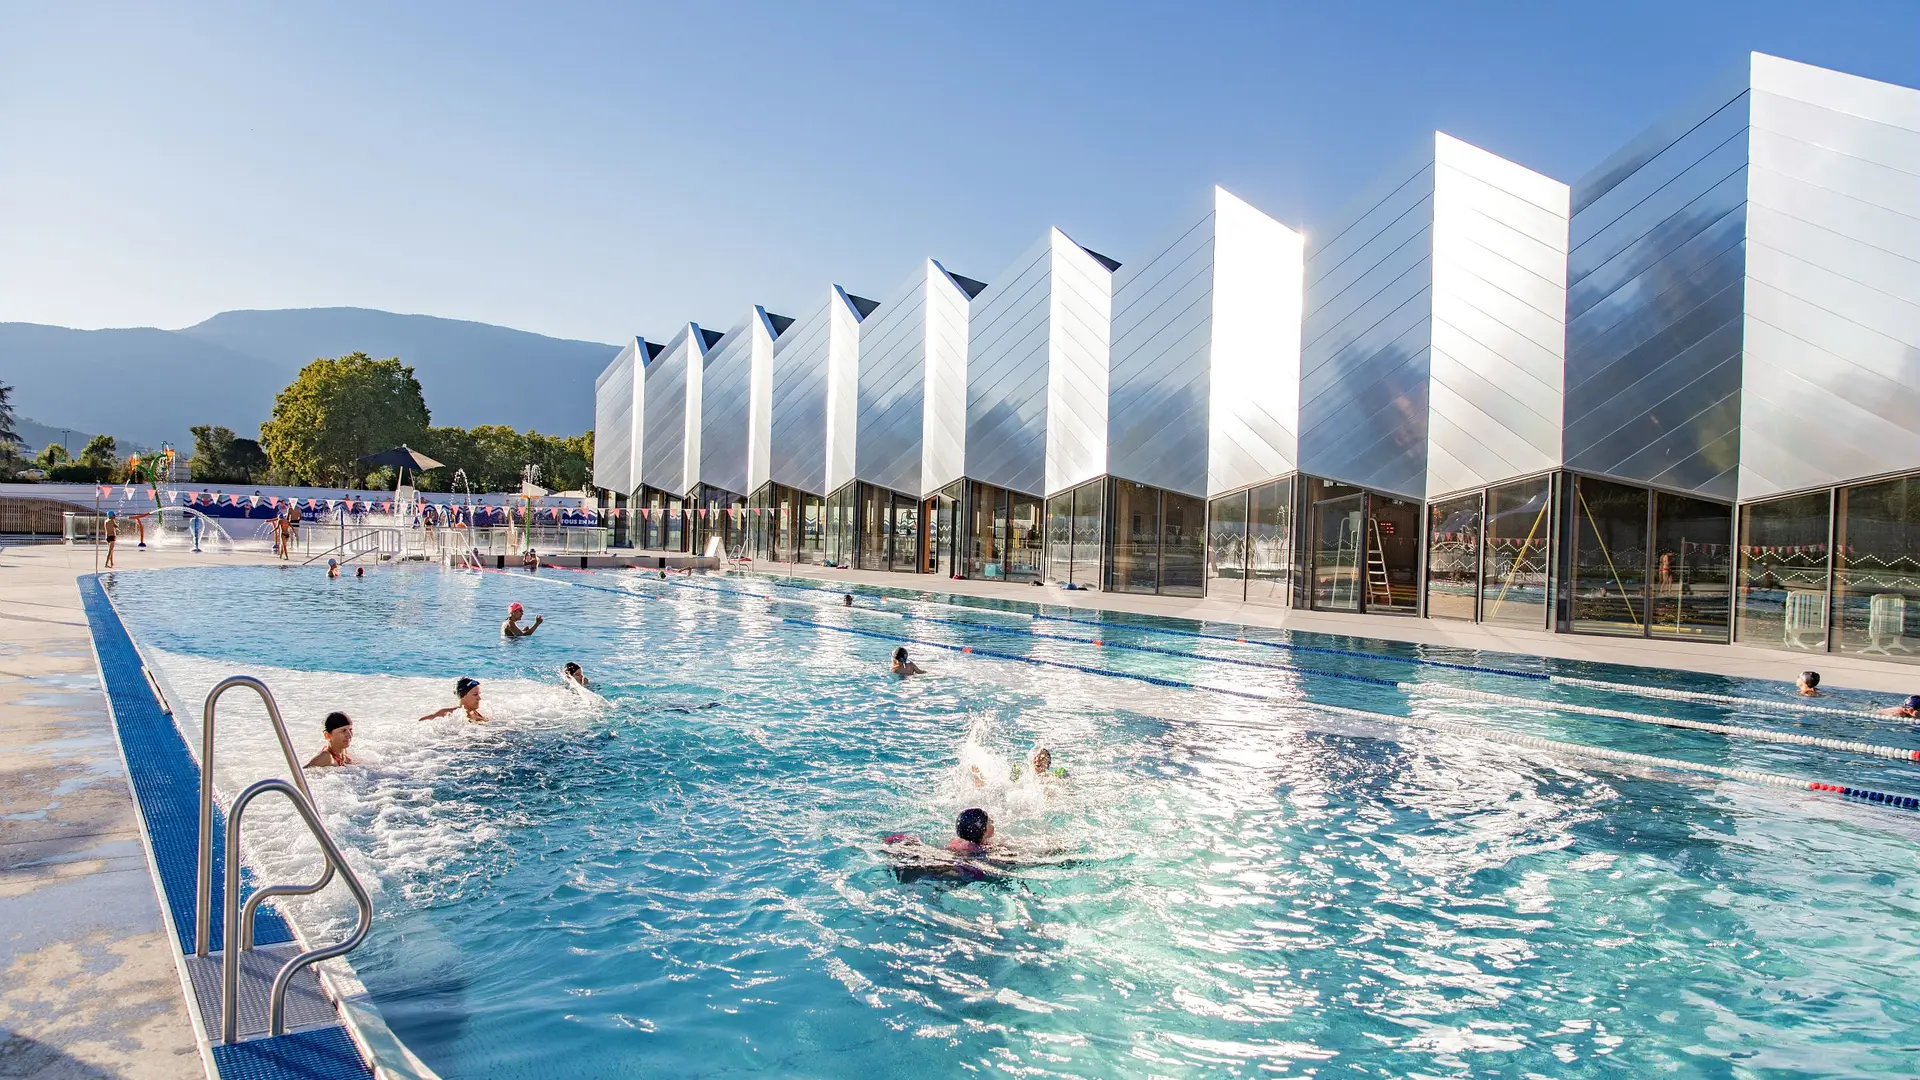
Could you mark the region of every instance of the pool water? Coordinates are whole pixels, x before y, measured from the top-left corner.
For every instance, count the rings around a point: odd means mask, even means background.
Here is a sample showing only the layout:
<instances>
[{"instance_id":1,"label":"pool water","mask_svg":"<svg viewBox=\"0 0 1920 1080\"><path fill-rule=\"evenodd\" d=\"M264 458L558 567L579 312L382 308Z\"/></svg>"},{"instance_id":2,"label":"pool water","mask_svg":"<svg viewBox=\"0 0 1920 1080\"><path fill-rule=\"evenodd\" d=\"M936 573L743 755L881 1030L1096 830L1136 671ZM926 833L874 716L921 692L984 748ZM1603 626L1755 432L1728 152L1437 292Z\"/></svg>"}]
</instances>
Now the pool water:
<instances>
[{"instance_id":1,"label":"pool water","mask_svg":"<svg viewBox=\"0 0 1920 1080\"><path fill-rule=\"evenodd\" d=\"M509 575L378 568L362 581L265 567L119 574L108 591L184 716L221 676L251 671L271 683L305 753L319 749L319 718L336 707L353 714L362 767L311 774L322 815L376 895L375 931L351 961L390 1025L422 1060L447 1077L780 1076L1911 1076L1920 1050L1918 815L1673 771L1637 769L1324 713L1313 704L1462 721L1557 739L1920 795L1916 765L1554 711L1570 703L1920 747L1905 725L1641 697L1410 663L1419 658L1628 681L1647 673L1269 632L1267 638L1392 658L1295 653L1165 633L1188 625L1127 618L1098 628L894 599L843 610L832 596L739 577L660 581L637 573ZM1012 869L986 880L901 876L886 836L903 832L944 844L957 809L989 808ZM228 696L216 780L226 795L276 768L277 750L250 703ZM310 874L316 856L283 809L266 803L248 825L248 857L269 876ZM896 638L1096 669L1091 671L914 647L929 676L901 682L881 673ZM487 725L416 717L453 702L454 677L482 678ZM1540 703L1490 705L1338 676L1498 690ZM1661 685L1779 700L1783 686L1661 673ZM350 907L333 891L292 911L317 937L350 922ZM1050 746L1068 776L1045 785L1004 778L1035 744ZM497 625L513 599L547 620L532 640L502 641ZM1260 691L1278 702L1117 678L1106 671ZM567 659L583 664L599 696L564 689L556 672ZM1094 638L1178 652L1131 652L1089 643Z\"/></svg>"}]
</instances>

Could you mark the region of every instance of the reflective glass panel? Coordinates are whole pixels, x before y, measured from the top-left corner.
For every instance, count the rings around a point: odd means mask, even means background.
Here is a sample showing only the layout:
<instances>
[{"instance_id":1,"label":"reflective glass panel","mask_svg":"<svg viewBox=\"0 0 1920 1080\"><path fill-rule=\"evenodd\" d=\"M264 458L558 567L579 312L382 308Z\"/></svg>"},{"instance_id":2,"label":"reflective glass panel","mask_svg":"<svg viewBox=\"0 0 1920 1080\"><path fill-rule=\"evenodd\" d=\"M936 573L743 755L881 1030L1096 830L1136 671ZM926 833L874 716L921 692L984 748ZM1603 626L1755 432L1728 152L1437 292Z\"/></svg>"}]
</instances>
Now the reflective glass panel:
<instances>
[{"instance_id":1,"label":"reflective glass panel","mask_svg":"<svg viewBox=\"0 0 1920 1080\"><path fill-rule=\"evenodd\" d=\"M1244 601L1246 592L1247 556L1247 518L1248 492L1241 492L1213 500L1210 509L1208 530L1206 594L1210 597Z\"/></svg>"},{"instance_id":2,"label":"reflective glass panel","mask_svg":"<svg viewBox=\"0 0 1920 1080\"><path fill-rule=\"evenodd\" d=\"M1484 517L1481 621L1488 623L1531 629L1547 628L1552 477L1543 476L1487 489Z\"/></svg>"},{"instance_id":3,"label":"reflective glass panel","mask_svg":"<svg viewBox=\"0 0 1920 1080\"><path fill-rule=\"evenodd\" d=\"M1114 478L1108 515L1109 537L1108 590L1119 592L1152 593L1158 591L1159 519L1158 491L1152 487Z\"/></svg>"},{"instance_id":4,"label":"reflective glass panel","mask_svg":"<svg viewBox=\"0 0 1920 1080\"><path fill-rule=\"evenodd\" d=\"M1094 588L1101 579L1102 524L1104 520L1105 481L1095 480L1082 485L1074 491L1071 536L1072 559L1070 569L1071 581Z\"/></svg>"},{"instance_id":5,"label":"reflective glass panel","mask_svg":"<svg viewBox=\"0 0 1920 1080\"><path fill-rule=\"evenodd\" d=\"M892 548L890 570L912 573L920 570L921 533L920 528L920 504L917 500L894 493L892 497Z\"/></svg>"},{"instance_id":6,"label":"reflective glass panel","mask_svg":"<svg viewBox=\"0 0 1920 1080\"><path fill-rule=\"evenodd\" d=\"M1835 641L1836 651L1905 662L1920 662L1920 476L1909 477L1839 489L1836 504L1836 541L1834 575Z\"/></svg>"},{"instance_id":7,"label":"reflective glass panel","mask_svg":"<svg viewBox=\"0 0 1920 1080\"><path fill-rule=\"evenodd\" d=\"M1470 620L1476 617L1480 555L1481 494L1474 494L1431 504L1428 513L1427 593L1426 612L1429 617Z\"/></svg>"},{"instance_id":8,"label":"reflective glass panel","mask_svg":"<svg viewBox=\"0 0 1920 1080\"><path fill-rule=\"evenodd\" d=\"M1206 504L1203 499L1169 491L1160 491L1162 535L1159 590L1160 594L1198 597L1203 595L1206 538L1204 525Z\"/></svg>"},{"instance_id":9,"label":"reflective glass panel","mask_svg":"<svg viewBox=\"0 0 1920 1080\"><path fill-rule=\"evenodd\" d=\"M1041 527L1042 500L1033 496L1012 492L1009 497L1010 510L1006 532L1005 553L1006 576L1012 580L1036 581L1041 575L1041 561L1044 548Z\"/></svg>"},{"instance_id":10,"label":"reflective glass panel","mask_svg":"<svg viewBox=\"0 0 1920 1080\"><path fill-rule=\"evenodd\" d=\"M824 559L826 523L826 500L817 495L805 494L802 498L800 548L799 561L816 563Z\"/></svg>"},{"instance_id":11,"label":"reflective glass panel","mask_svg":"<svg viewBox=\"0 0 1920 1080\"><path fill-rule=\"evenodd\" d=\"M1003 558L1001 548L1004 512L1003 508L1004 492L1000 488L975 482L971 487L968 551L966 573L971 577L993 579L1003 576Z\"/></svg>"},{"instance_id":12,"label":"reflective glass panel","mask_svg":"<svg viewBox=\"0 0 1920 1080\"><path fill-rule=\"evenodd\" d=\"M1292 480L1288 479L1256 488L1249 492L1248 567L1247 600L1285 605L1289 602L1288 577L1292 554Z\"/></svg>"},{"instance_id":13,"label":"reflective glass panel","mask_svg":"<svg viewBox=\"0 0 1920 1080\"><path fill-rule=\"evenodd\" d=\"M1631 635L1645 634L1648 490L1584 477L1575 477L1572 513L1576 555L1572 569L1571 621L1574 632Z\"/></svg>"},{"instance_id":14,"label":"reflective glass panel","mask_svg":"<svg viewBox=\"0 0 1920 1080\"><path fill-rule=\"evenodd\" d=\"M857 513L859 530L858 563L860 568L870 570L887 570L891 524L891 500L890 493L864 483L858 485Z\"/></svg>"},{"instance_id":15,"label":"reflective glass panel","mask_svg":"<svg viewBox=\"0 0 1920 1080\"><path fill-rule=\"evenodd\" d=\"M1365 544L1363 527L1365 493L1347 486L1316 479L1310 482L1311 517L1310 522L1312 607L1323 610L1359 611L1361 602L1359 577Z\"/></svg>"},{"instance_id":16,"label":"reflective glass panel","mask_svg":"<svg viewBox=\"0 0 1920 1080\"><path fill-rule=\"evenodd\" d=\"M1419 502L1370 493L1368 500L1369 514L1365 576L1366 610L1373 613L1413 614L1417 611L1421 549L1421 530L1422 510Z\"/></svg>"},{"instance_id":17,"label":"reflective glass panel","mask_svg":"<svg viewBox=\"0 0 1920 1080\"><path fill-rule=\"evenodd\" d=\"M1830 492L1813 493L1742 506L1735 639L1746 645L1825 652L1828 638L1828 603Z\"/></svg>"},{"instance_id":18,"label":"reflective glass panel","mask_svg":"<svg viewBox=\"0 0 1920 1080\"><path fill-rule=\"evenodd\" d=\"M1066 491L1047 500L1046 547L1046 577L1048 581L1063 582L1071 580L1072 556L1072 533L1074 509L1074 491Z\"/></svg>"},{"instance_id":19,"label":"reflective glass panel","mask_svg":"<svg viewBox=\"0 0 1920 1080\"><path fill-rule=\"evenodd\" d=\"M1648 608L1650 636L1727 642L1730 631L1730 585L1732 525L1732 506L1665 492L1654 493L1654 543Z\"/></svg>"}]
</instances>

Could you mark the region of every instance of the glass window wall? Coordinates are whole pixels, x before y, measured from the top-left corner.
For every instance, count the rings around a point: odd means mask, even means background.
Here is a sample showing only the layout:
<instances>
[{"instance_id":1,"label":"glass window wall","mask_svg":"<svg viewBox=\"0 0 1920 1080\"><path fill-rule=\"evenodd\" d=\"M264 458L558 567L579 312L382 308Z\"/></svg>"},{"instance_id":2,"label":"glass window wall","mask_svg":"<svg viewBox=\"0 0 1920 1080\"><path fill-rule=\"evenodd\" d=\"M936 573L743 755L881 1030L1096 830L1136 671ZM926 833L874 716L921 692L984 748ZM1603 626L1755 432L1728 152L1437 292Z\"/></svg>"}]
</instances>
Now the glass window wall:
<instances>
[{"instance_id":1,"label":"glass window wall","mask_svg":"<svg viewBox=\"0 0 1920 1080\"><path fill-rule=\"evenodd\" d=\"M1756 646L1825 652L1828 639L1829 538L1832 496L1828 490L1815 493L1750 504L1740 509L1740 541L1735 636L1741 643Z\"/></svg>"},{"instance_id":2,"label":"glass window wall","mask_svg":"<svg viewBox=\"0 0 1920 1080\"><path fill-rule=\"evenodd\" d=\"M826 528L825 519L826 501L822 496L801 492L797 561L816 564L824 561Z\"/></svg>"},{"instance_id":3,"label":"glass window wall","mask_svg":"<svg viewBox=\"0 0 1920 1080\"><path fill-rule=\"evenodd\" d=\"M1109 551L1107 589L1116 592L1155 593L1158 588L1160 524L1158 492L1155 488L1116 478L1111 481L1112 492L1108 516Z\"/></svg>"},{"instance_id":4,"label":"glass window wall","mask_svg":"<svg viewBox=\"0 0 1920 1080\"><path fill-rule=\"evenodd\" d=\"M1289 571L1292 555L1293 479L1284 479L1254 488L1249 492L1247 557L1248 578L1246 600L1284 605L1290 602Z\"/></svg>"},{"instance_id":5,"label":"glass window wall","mask_svg":"<svg viewBox=\"0 0 1920 1080\"><path fill-rule=\"evenodd\" d=\"M922 556L919 500L892 492L891 563L887 568L897 572L918 572L921 568Z\"/></svg>"},{"instance_id":6,"label":"glass window wall","mask_svg":"<svg viewBox=\"0 0 1920 1080\"><path fill-rule=\"evenodd\" d=\"M1421 554L1422 507L1420 502L1394 498L1376 493L1369 493L1365 609L1372 613L1409 614L1417 613Z\"/></svg>"},{"instance_id":7,"label":"glass window wall","mask_svg":"<svg viewBox=\"0 0 1920 1080\"><path fill-rule=\"evenodd\" d=\"M1159 594L1198 597L1203 595L1205 567L1205 501L1200 498L1164 490L1159 493L1161 532Z\"/></svg>"},{"instance_id":8,"label":"glass window wall","mask_svg":"<svg viewBox=\"0 0 1920 1080\"><path fill-rule=\"evenodd\" d=\"M1250 493L1244 491L1212 500L1208 528L1206 596L1213 598L1245 600L1247 591L1248 504Z\"/></svg>"},{"instance_id":9,"label":"glass window wall","mask_svg":"<svg viewBox=\"0 0 1920 1080\"><path fill-rule=\"evenodd\" d=\"M1308 481L1310 512L1310 575L1312 608L1320 610L1359 611L1361 606L1360 569L1364 554L1365 493L1357 488L1315 478Z\"/></svg>"},{"instance_id":10,"label":"glass window wall","mask_svg":"<svg viewBox=\"0 0 1920 1080\"><path fill-rule=\"evenodd\" d=\"M1646 581L1650 493L1645 489L1577 475L1573 482L1572 512L1574 545L1570 621L1574 632L1641 636L1646 633Z\"/></svg>"},{"instance_id":11,"label":"glass window wall","mask_svg":"<svg viewBox=\"0 0 1920 1080\"><path fill-rule=\"evenodd\" d=\"M1002 541L1006 531L1006 506L1004 490L987 484L975 482L971 486L966 568L967 575L974 578L997 579L1004 576L1004 556Z\"/></svg>"},{"instance_id":12,"label":"glass window wall","mask_svg":"<svg viewBox=\"0 0 1920 1080\"><path fill-rule=\"evenodd\" d=\"M1548 626L1548 596L1552 477L1542 476L1487 489L1484 518L1481 618L1486 623L1541 630Z\"/></svg>"},{"instance_id":13,"label":"glass window wall","mask_svg":"<svg viewBox=\"0 0 1920 1080\"><path fill-rule=\"evenodd\" d=\"M1047 580L1094 588L1100 580L1101 529L1104 518L1104 480L1092 480L1046 500L1047 538L1045 554Z\"/></svg>"},{"instance_id":14,"label":"glass window wall","mask_svg":"<svg viewBox=\"0 0 1920 1080\"><path fill-rule=\"evenodd\" d=\"M1426 612L1429 617L1468 620L1476 619L1479 587L1482 505L1482 494L1477 493L1431 504L1428 513L1427 597Z\"/></svg>"},{"instance_id":15,"label":"glass window wall","mask_svg":"<svg viewBox=\"0 0 1920 1080\"><path fill-rule=\"evenodd\" d=\"M1891 480L1840 488L1835 498L1834 643L1837 652L1920 663L1920 474Z\"/></svg>"},{"instance_id":16,"label":"glass window wall","mask_svg":"<svg viewBox=\"0 0 1920 1080\"><path fill-rule=\"evenodd\" d=\"M861 482L858 486L857 510L860 528L857 552L859 568L869 570L887 570L889 560L891 517L891 493Z\"/></svg>"},{"instance_id":17,"label":"glass window wall","mask_svg":"<svg viewBox=\"0 0 1920 1080\"><path fill-rule=\"evenodd\" d=\"M826 501L826 560L828 565L839 567L851 567L856 559L858 530L857 501L857 484L849 483L831 495Z\"/></svg>"},{"instance_id":18,"label":"glass window wall","mask_svg":"<svg viewBox=\"0 0 1920 1080\"><path fill-rule=\"evenodd\" d=\"M1009 494L1009 517L1004 548L1006 553L1005 574L1009 580L1036 581L1041 577L1044 548L1041 520L1043 501L1034 496L1013 492Z\"/></svg>"},{"instance_id":19,"label":"glass window wall","mask_svg":"<svg viewBox=\"0 0 1920 1080\"><path fill-rule=\"evenodd\" d=\"M1665 492L1654 492L1654 544L1648 602L1649 634L1654 637L1727 642L1730 631L1730 582L1733 511L1728 505Z\"/></svg>"}]
</instances>

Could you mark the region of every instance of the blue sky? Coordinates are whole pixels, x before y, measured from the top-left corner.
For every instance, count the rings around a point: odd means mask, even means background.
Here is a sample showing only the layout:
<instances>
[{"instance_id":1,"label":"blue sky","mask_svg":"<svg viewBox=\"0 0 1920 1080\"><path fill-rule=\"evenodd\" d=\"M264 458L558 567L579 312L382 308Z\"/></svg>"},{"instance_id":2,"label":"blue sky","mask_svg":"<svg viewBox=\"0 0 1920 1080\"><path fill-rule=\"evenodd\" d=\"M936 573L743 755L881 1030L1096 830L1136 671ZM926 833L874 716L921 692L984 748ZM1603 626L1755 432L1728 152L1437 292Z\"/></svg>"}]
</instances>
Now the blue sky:
<instances>
[{"instance_id":1,"label":"blue sky","mask_svg":"<svg viewBox=\"0 0 1920 1080\"><path fill-rule=\"evenodd\" d=\"M188 325L224 309L356 305L486 321L609 343L637 332L663 338L687 318L725 329L753 303L797 315L835 281L867 295L886 293L930 254L958 273L989 280L1053 225L1121 261L1139 257L1199 207L1214 182L1308 233L1435 127L1568 182L1753 49L1920 87L1920 1L1204 4L552 4L41 4L0 0L0 319L80 326Z\"/></svg>"}]
</instances>

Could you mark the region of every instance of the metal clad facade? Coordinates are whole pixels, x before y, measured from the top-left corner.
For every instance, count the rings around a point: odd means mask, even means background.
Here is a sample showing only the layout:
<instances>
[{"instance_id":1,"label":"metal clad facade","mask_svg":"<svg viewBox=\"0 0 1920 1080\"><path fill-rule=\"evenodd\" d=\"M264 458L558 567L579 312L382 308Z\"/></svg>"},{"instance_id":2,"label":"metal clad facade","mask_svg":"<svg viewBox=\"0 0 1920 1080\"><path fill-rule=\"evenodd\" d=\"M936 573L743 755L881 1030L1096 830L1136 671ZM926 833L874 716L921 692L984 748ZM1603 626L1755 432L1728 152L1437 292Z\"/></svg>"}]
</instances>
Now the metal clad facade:
<instances>
[{"instance_id":1,"label":"metal clad facade","mask_svg":"<svg viewBox=\"0 0 1920 1080\"><path fill-rule=\"evenodd\" d=\"M1755 54L1751 70L1743 380L1740 400L1739 497L1747 499L1920 466L1920 91Z\"/></svg>"},{"instance_id":2,"label":"metal clad facade","mask_svg":"<svg viewBox=\"0 0 1920 1080\"><path fill-rule=\"evenodd\" d=\"M920 271L892 293L861 326L854 475L864 482L916 495L920 489L926 370L926 307L930 277L938 271L929 259Z\"/></svg>"},{"instance_id":3,"label":"metal clad facade","mask_svg":"<svg viewBox=\"0 0 1920 1080\"><path fill-rule=\"evenodd\" d=\"M964 476L967 420L969 333L971 298L936 261L927 281L924 411L921 448L920 487L902 489L911 493L928 494Z\"/></svg>"},{"instance_id":4,"label":"metal clad facade","mask_svg":"<svg viewBox=\"0 0 1920 1080\"><path fill-rule=\"evenodd\" d=\"M1432 321L1432 269L1435 145L1431 142L1380 179L1337 226L1311 236L1306 259L1306 307L1302 329L1300 468L1310 474L1417 498L1424 495L1426 482Z\"/></svg>"},{"instance_id":5,"label":"metal clad facade","mask_svg":"<svg viewBox=\"0 0 1920 1080\"><path fill-rule=\"evenodd\" d=\"M1573 187L1568 279L1564 433L1566 464L1575 469L1670 487L1720 499L1734 499L1739 461L1740 390L1745 274L1750 96L1743 85L1726 85L1628 145Z\"/></svg>"},{"instance_id":6,"label":"metal clad facade","mask_svg":"<svg viewBox=\"0 0 1920 1080\"><path fill-rule=\"evenodd\" d=\"M999 274L974 302L968 353L965 455L965 475L971 479L1032 494L1044 494L1054 242L1054 231Z\"/></svg>"},{"instance_id":7,"label":"metal clad facade","mask_svg":"<svg viewBox=\"0 0 1920 1080\"><path fill-rule=\"evenodd\" d=\"M826 494L827 366L831 326L829 304L839 302L833 297L812 309L787 330L774 347L771 366L769 480L816 494Z\"/></svg>"},{"instance_id":8,"label":"metal clad facade","mask_svg":"<svg viewBox=\"0 0 1920 1080\"><path fill-rule=\"evenodd\" d=\"M697 419L701 431L698 481L739 494L748 493L747 474L749 431L749 400L755 317L750 317L730 330L705 358L702 382L702 405Z\"/></svg>"},{"instance_id":9,"label":"metal clad facade","mask_svg":"<svg viewBox=\"0 0 1920 1080\"><path fill-rule=\"evenodd\" d=\"M637 393L640 382L636 375L644 349L637 339L623 348L595 381L595 424L593 486L625 496L637 488L634 454L637 443L636 431L641 415Z\"/></svg>"},{"instance_id":10,"label":"metal clad facade","mask_svg":"<svg viewBox=\"0 0 1920 1080\"><path fill-rule=\"evenodd\" d=\"M1051 495L1105 473L1114 270L1055 228L1051 234L1052 255L1048 299L1048 357L1045 392L1043 488L1028 488L1008 482L1007 487ZM1017 468L1010 463L1001 467L1008 476Z\"/></svg>"},{"instance_id":11,"label":"metal clad facade","mask_svg":"<svg viewBox=\"0 0 1920 1080\"><path fill-rule=\"evenodd\" d=\"M1206 493L1211 496L1251 485L1294 471L1297 462L1300 392L1300 332L1304 294L1304 237L1227 192L1216 188L1213 308L1209 357L1209 428Z\"/></svg>"},{"instance_id":12,"label":"metal clad facade","mask_svg":"<svg viewBox=\"0 0 1920 1080\"><path fill-rule=\"evenodd\" d=\"M644 411L641 483L664 491L686 493L697 480L699 457L699 392L705 351L699 328L693 324L684 325L665 350L646 367L642 400Z\"/></svg>"},{"instance_id":13,"label":"metal clad facade","mask_svg":"<svg viewBox=\"0 0 1920 1080\"><path fill-rule=\"evenodd\" d=\"M854 479L859 418L859 386L863 317L844 290L836 286L828 306L825 420L825 482L821 494L830 494Z\"/></svg>"},{"instance_id":14,"label":"metal clad facade","mask_svg":"<svg viewBox=\"0 0 1920 1080\"><path fill-rule=\"evenodd\" d=\"M1424 491L1429 496L1484 486L1561 465L1569 187L1476 147L1442 134L1436 144L1427 476Z\"/></svg>"},{"instance_id":15,"label":"metal clad facade","mask_svg":"<svg viewBox=\"0 0 1920 1080\"><path fill-rule=\"evenodd\" d=\"M1211 209L1153 257L1121 268L1114 281L1105 471L1128 480L1198 496L1207 493L1208 373L1214 267L1215 211Z\"/></svg>"}]
</instances>

